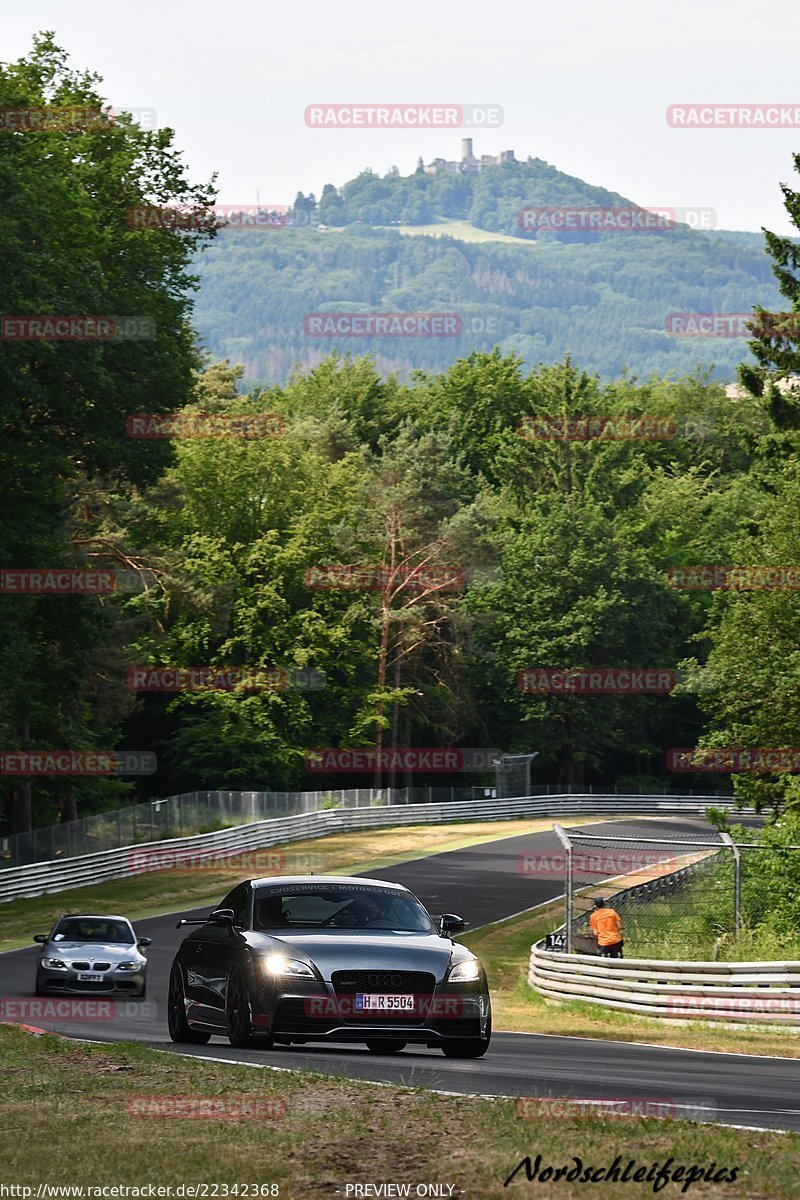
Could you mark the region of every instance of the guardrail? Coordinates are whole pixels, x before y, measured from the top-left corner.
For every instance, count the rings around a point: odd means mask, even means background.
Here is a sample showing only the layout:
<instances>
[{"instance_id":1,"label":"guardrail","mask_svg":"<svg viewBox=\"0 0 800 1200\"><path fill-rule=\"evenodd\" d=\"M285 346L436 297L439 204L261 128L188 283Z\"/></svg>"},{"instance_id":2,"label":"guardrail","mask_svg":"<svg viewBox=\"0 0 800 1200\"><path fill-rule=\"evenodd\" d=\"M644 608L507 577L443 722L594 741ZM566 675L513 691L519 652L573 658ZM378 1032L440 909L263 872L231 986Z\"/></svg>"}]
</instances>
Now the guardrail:
<instances>
[{"instance_id":1,"label":"guardrail","mask_svg":"<svg viewBox=\"0 0 800 1200\"><path fill-rule=\"evenodd\" d=\"M596 955L563 953L546 950L544 940L532 945L528 977L529 984L546 997L558 1000L588 1000L609 1008L675 1020L723 1020L727 1022L768 1022L787 1027L800 1027L800 961L774 962L717 962L632 959L600 959Z\"/></svg>"},{"instance_id":2,"label":"guardrail","mask_svg":"<svg viewBox=\"0 0 800 1200\"><path fill-rule=\"evenodd\" d=\"M232 854L354 830L390 826L511 819L528 816L644 814L703 815L708 806L734 808L733 797L707 796L567 795L505 799L498 798L431 804L332 809L256 822L209 833L130 846L74 857L10 868L0 872L0 903L129 876L136 872L134 854L172 852L185 856L195 854Z\"/></svg>"}]
</instances>

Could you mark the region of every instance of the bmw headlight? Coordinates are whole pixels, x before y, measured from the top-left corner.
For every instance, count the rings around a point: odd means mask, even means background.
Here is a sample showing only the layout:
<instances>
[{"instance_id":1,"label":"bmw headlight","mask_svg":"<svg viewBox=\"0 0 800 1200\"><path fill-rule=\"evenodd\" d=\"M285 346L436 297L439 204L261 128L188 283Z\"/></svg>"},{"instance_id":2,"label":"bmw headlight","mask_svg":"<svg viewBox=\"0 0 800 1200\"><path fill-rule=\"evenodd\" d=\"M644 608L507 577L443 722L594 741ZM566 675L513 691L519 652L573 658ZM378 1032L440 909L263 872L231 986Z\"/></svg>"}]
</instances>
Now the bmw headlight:
<instances>
[{"instance_id":1,"label":"bmw headlight","mask_svg":"<svg viewBox=\"0 0 800 1200\"><path fill-rule=\"evenodd\" d=\"M125 961L117 964L117 970L127 972L135 971L141 969L142 963L135 961Z\"/></svg>"},{"instance_id":2,"label":"bmw headlight","mask_svg":"<svg viewBox=\"0 0 800 1200\"><path fill-rule=\"evenodd\" d=\"M473 958L457 964L451 968L448 978L448 982L468 982L476 980L480 977L480 964L478 958Z\"/></svg>"},{"instance_id":3,"label":"bmw headlight","mask_svg":"<svg viewBox=\"0 0 800 1200\"><path fill-rule=\"evenodd\" d=\"M314 972L309 965L299 960L291 959L278 953L267 955L262 961L263 968L270 974L277 976L288 976L310 978L315 978Z\"/></svg>"},{"instance_id":4,"label":"bmw headlight","mask_svg":"<svg viewBox=\"0 0 800 1200\"><path fill-rule=\"evenodd\" d=\"M68 964L63 960L56 958L42 958L41 962L43 967L56 970L68 970Z\"/></svg>"}]
</instances>

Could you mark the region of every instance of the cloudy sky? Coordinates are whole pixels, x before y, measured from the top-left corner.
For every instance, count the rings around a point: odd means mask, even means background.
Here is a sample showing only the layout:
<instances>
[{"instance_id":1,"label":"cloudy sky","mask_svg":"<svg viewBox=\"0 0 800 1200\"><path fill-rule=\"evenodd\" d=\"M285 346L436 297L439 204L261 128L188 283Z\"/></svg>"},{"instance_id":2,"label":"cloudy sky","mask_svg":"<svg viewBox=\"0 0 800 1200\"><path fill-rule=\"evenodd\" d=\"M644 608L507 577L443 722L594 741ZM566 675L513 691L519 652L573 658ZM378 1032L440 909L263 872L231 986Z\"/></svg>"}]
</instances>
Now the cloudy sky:
<instances>
[{"instance_id":1,"label":"cloudy sky","mask_svg":"<svg viewBox=\"0 0 800 1200\"><path fill-rule=\"evenodd\" d=\"M197 182L218 172L222 203L290 203L298 189L319 194L324 182L342 183L367 166L382 173L395 164L403 174L413 171L417 157L459 157L461 136L472 134L476 154L513 149L521 159L529 154L650 207L712 208L721 228L793 232L781 202L780 181L800 187L791 156L800 151L800 82L797 77L800 6L793 0L753 6L751 0L675 0L668 6L645 3L598 4L595 0L548 3L406 0L402 5L352 0L272 5L261 0L196 1L173 4L152 0L120 5L68 5L62 0L35 0L4 10L2 56L9 61L27 53L34 31L51 28L76 65L99 71L113 106L156 109L158 124L173 126ZM504 124L494 129L316 129L306 126L304 112L311 103L425 103L499 105ZM667 106L682 103L794 105L798 110L797 129L678 129L667 125Z\"/></svg>"}]
</instances>

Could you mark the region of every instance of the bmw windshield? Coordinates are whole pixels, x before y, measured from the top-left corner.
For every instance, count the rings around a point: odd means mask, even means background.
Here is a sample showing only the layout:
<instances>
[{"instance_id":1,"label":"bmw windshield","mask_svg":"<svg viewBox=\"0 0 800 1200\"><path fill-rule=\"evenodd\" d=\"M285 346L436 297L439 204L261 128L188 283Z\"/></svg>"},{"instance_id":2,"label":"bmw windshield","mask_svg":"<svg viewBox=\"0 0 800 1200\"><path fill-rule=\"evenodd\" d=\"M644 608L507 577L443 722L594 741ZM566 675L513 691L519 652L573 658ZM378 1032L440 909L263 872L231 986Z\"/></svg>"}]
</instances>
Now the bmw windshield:
<instances>
[{"instance_id":1,"label":"bmw windshield","mask_svg":"<svg viewBox=\"0 0 800 1200\"><path fill-rule=\"evenodd\" d=\"M116 943L123 945L134 945L136 940L129 924L121 920L97 918L64 918L58 922L52 936L53 942L101 944Z\"/></svg>"},{"instance_id":2,"label":"bmw windshield","mask_svg":"<svg viewBox=\"0 0 800 1200\"><path fill-rule=\"evenodd\" d=\"M423 934L432 934L437 932L428 914L418 901L406 893L370 886L352 885L301 884L257 888L254 897L254 929L266 932L274 932L346 929L350 930Z\"/></svg>"}]
</instances>

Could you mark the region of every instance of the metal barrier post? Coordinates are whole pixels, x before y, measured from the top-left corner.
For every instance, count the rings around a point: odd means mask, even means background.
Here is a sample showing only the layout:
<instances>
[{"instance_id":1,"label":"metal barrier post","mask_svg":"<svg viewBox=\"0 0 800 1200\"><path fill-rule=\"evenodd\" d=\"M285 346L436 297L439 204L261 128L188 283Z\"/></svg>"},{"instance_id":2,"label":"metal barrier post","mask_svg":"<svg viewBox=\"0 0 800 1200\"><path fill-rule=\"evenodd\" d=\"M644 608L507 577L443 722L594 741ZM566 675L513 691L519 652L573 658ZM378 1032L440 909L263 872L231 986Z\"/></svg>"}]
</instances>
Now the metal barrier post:
<instances>
[{"instance_id":1,"label":"metal barrier post","mask_svg":"<svg viewBox=\"0 0 800 1200\"><path fill-rule=\"evenodd\" d=\"M566 851L566 876L565 897L566 903L565 907L566 929L566 954L572 954L573 895L573 871L572 844L566 832L560 824L554 823L553 829Z\"/></svg>"},{"instance_id":2,"label":"metal barrier post","mask_svg":"<svg viewBox=\"0 0 800 1200\"><path fill-rule=\"evenodd\" d=\"M723 842L731 849L734 859L734 892L733 896L734 904L734 933L738 935L740 928L741 892L741 855L738 847L732 840L729 834L722 832L720 835Z\"/></svg>"}]
</instances>

